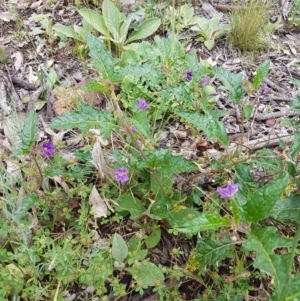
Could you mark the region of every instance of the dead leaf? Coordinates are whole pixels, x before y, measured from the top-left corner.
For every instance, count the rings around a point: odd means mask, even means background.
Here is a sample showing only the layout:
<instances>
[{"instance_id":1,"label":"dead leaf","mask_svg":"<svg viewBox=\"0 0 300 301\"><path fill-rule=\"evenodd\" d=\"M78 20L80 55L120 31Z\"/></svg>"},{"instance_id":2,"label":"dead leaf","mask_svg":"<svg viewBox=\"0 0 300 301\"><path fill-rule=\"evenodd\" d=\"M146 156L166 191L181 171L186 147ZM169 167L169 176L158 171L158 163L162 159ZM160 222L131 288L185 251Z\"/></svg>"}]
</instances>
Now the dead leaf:
<instances>
[{"instance_id":1,"label":"dead leaf","mask_svg":"<svg viewBox=\"0 0 300 301\"><path fill-rule=\"evenodd\" d=\"M95 186L93 186L93 188L90 194L89 199L89 203L92 207L94 210L97 217L106 217L107 215L107 208L105 200L100 196Z\"/></svg>"},{"instance_id":2,"label":"dead leaf","mask_svg":"<svg viewBox=\"0 0 300 301\"><path fill-rule=\"evenodd\" d=\"M5 11L7 12L0 12L0 19L4 21L4 22L8 22L16 20L16 16L14 12L10 11Z\"/></svg>"},{"instance_id":3,"label":"dead leaf","mask_svg":"<svg viewBox=\"0 0 300 301\"><path fill-rule=\"evenodd\" d=\"M20 167L15 163L12 161L8 160L4 160L7 166L6 171L7 169L7 172L10 176L9 182L10 180L10 184L14 185L18 183L18 182L22 180L22 176Z\"/></svg>"},{"instance_id":4,"label":"dead leaf","mask_svg":"<svg viewBox=\"0 0 300 301\"><path fill-rule=\"evenodd\" d=\"M31 66L29 66L29 72L28 77L27 77L29 82L32 83L37 83L38 81L38 75L37 77L33 71Z\"/></svg>"},{"instance_id":5,"label":"dead leaf","mask_svg":"<svg viewBox=\"0 0 300 301\"><path fill-rule=\"evenodd\" d=\"M14 66L16 71L20 70L23 64L23 56L21 52L19 51L16 52L11 55L12 58L15 58Z\"/></svg>"}]
</instances>

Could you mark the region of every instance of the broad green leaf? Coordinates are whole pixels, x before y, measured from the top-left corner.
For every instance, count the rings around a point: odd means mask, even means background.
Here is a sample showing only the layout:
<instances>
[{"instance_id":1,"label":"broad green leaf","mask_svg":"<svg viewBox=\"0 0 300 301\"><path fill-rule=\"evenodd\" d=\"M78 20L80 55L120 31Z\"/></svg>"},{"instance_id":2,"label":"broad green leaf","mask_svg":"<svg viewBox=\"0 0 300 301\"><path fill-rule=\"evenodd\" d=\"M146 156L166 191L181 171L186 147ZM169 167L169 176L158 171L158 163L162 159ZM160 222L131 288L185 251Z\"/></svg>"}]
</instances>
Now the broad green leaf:
<instances>
[{"instance_id":1,"label":"broad green leaf","mask_svg":"<svg viewBox=\"0 0 300 301\"><path fill-rule=\"evenodd\" d=\"M214 68L214 72L216 77L224 84L220 87L221 89L228 90L230 94L230 99L231 101L240 102L243 97L245 93L245 92L242 87L242 74L235 74L231 72L226 69L220 67Z\"/></svg>"},{"instance_id":2,"label":"broad green leaf","mask_svg":"<svg viewBox=\"0 0 300 301\"><path fill-rule=\"evenodd\" d=\"M221 227L226 227L230 226L230 223L229 216L221 217L219 214L215 213L208 213L204 212L198 217L186 222L180 226L174 228L179 232L184 233L195 234L202 231L211 230L216 230L220 228Z\"/></svg>"},{"instance_id":3,"label":"broad green leaf","mask_svg":"<svg viewBox=\"0 0 300 301\"><path fill-rule=\"evenodd\" d=\"M299 131L295 131L294 134L294 138L291 145L289 154L292 159L294 159L296 154L298 154L300 150L300 133Z\"/></svg>"},{"instance_id":4,"label":"broad green leaf","mask_svg":"<svg viewBox=\"0 0 300 301\"><path fill-rule=\"evenodd\" d=\"M191 220L195 218L200 216L200 212L199 211L192 208L185 208L177 211L171 211L169 214L168 221L172 228L173 227L176 225L176 226L180 226L186 222L186 221Z\"/></svg>"},{"instance_id":5,"label":"broad green leaf","mask_svg":"<svg viewBox=\"0 0 300 301\"><path fill-rule=\"evenodd\" d=\"M272 181L258 189L257 191L249 195L248 194L248 199L247 203L243 205L244 215L248 222L257 222L262 219L270 215L272 209L275 204L280 198L282 194L287 186L289 182L289 176L287 172L282 172L279 176Z\"/></svg>"},{"instance_id":6,"label":"broad green leaf","mask_svg":"<svg viewBox=\"0 0 300 301\"><path fill-rule=\"evenodd\" d=\"M253 79L253 85L255 89L258 89L261 84L265 79L268 73L270 65L270 60L267 60L261 64L258 68L256 72L256 74Z\"/></svg>"},{"instance_id":7,"label":"broad green leaf","mask_svg":"<svg viewBox=\"0 0 300 301\"><path fill-rule=\"evenodd\" d=\"M265 227L261 228L257 228L248 233L247 232L248 240L243 246L248 250L256 252L256 258L253 264L254 267L260 269L269 273L274 277L274 281L277 294L279 295L288 283L287 284L288 279L287 274L289 271L289 262L290 254L277 255L274 251L275 249L285 247L291 247L293 243L293 239L288 239L284 237L277 234L277 229L274 227Z\"/></svg>"},{"instance_id":8,"label":"broad green leaf","mask_svg":"<svg viewBox=\"0 0 300 301\"><path fill-rule=\"evenodd\" d=\"M207 112L203 115L202 113L202 115L196 112L177 112L178 115L194 126L199 130L204 132L207 136L209 140L219 140L224 146L228 146L228 144L229 144L225 126L215 118L212 114Z\"/></svg>"},{"instance_id":9,"label":"broad green leaf","mask_svg":"<svg viewBox=\"0 0 300 301\"><path fill-rule=\"evenodd\" d=\"M22 130L18 134L21 140L21 148L24 154L28 154L30 152L31 148L35 142L36 141L36 137L35 137L38 130L37 125L37 115L35 111L36 110L31 110L24 120L24 125Z\"/></svg>"},{"instance_id":10,"label":"broad green leaf","mask_svg":"<svg viewBox=\"0 0 300 301\"><path fill-rule=\"evenodd\" d=\"M251 162L256 166L258 167L262 167L267 170L272 170L270 171L278 172L282 167L282 161L274 151L270 149L263 149L257 151Z\"/></svg>"},{"instance_id":11,"label":"broad green leaf","mask_svg":"<svg viewBox=\"0 0 300 301\"><path fill-rule=\"evenodd\" d=\"M173 182L173 173L169 173L168 171L159 170L155 170L154 172L150 174L151 190L155 195L156 199L161 197L172 190Z\"/></svg>"},{"instance_id":12,"label":"broad green leaf","mask_svg":"<svg viewBox=\"0 0 300 301\"><path fill-rule=\"evenodd\" d=\"M253 105L245 105L247 106L243 106L244 113L246 121L247 120L249 120L251 116L253 109Z\"/></svg>"},{"instance_id":13,"label":"broad green leaf","mask_svg":"<svg viewBox=\"0 0 300 301\"><path fill-rule=\"evenodd\" d=\"M233 247L232 243L231 241L223 242L209 239L205 239L205 240L200 239L197 243L196 249L194 249L193 253L196 257L196 258L199 263L200 267L204 268L202 267L209 265L215 265L219 262L220 262L229 256L232 251Z\"/></svg>"},{"instance_id":14,"label":"broad green leaf","mask_svg":"<svg viewBox=\"0 0 300 301\"><path fill-rule=\"evenodd\" d=\"M100 14L93 10L89 9L82 9L78 11L80 15L84 18L84 20L103 35L106 36L109 34L109 31L106 25L105 24L103 17Z\"/></svg>"},{"instance_id":15,"label":"broad green leaf","mask_svg":"<svg viewBox=\"0 0 300 301\"><path fill-rule=\"evenodd\" d=\"M118 211L127 211L130 213L131 217L131 219L134 219L138 217L144 212L145 212L145 209L141 200L137 198L130 195L121 195L117 201L118 206L117 206L114 208Z\"/></svg>"},{"instance_id":16,"label":"broad green leaf","mask_svg":"<svg viewBox=\"0 0 300 301\"><path fill-rule=\"evenodd\" d=\"M133 41L143 39L155 33L161 24L161 20L158 18L150 18L144 21L144 22L134 29L133 33L130 35L126 42L126 44L133 42Z\"/></svg>"},{"instance_id":17,"label":"broad green leaf","mask_svg":"<svg viewBox=\"0 0 300 301\"><path fill-rule=\"evenodd\" d=\"M141 78L146 79L150 81L154 84L159 80L163 79L165 75L154 66L146 63L140 66L138 65L131 65L118 69L117 72L122 76L120 77L124 77L129 74L130 74L135 78Z\"/></svg>"},{"instance_id":18,"label":"broad green leaf","mask_svg":"<svg viewBox=\"0 0 300 301\"><path fill-rule=\"evenodd\" d=\"M58 33L61 34L65 35L66 37L71 38L78 40L83 41L82 37L75 31L73 27L69 26L67 26L60 24L56 24L53 26L53 30Z\"/></svg>"},{"instance_id":19,"label":"broad green leaf","mask_svg":"<svg viewBox=\"0 0 300 301\"><path fill-rule=\"evenodd\" d=\"M120 41L120 28L122 23L125 19L125 14L121 13L117 7L110 1L109 0L105 0L103 1L102 12L104 21L107 27L112 35L115 42L119 43Z\"/></svg>"},{"instance_id":20,"label":"broad green leaf","mask_svg":"<svg viewBox=\"0 0 300 301\"><path fill-rule=\"evenodd\" d=\"M109 111L99 111L81 101L78 103L79 107L78 111L69 111L62 115L55 117L50 123L50 127L56 129L72 129L79 128L84 134L90 129L95 128L95 127L100 129L102 139L106 139L110 135L111 131L115 124L115 121L112 115Z\"/></svg>"},{"instance_id":21,"label":"broad green leaf","mask_svg":"<svg viewBox=\"0 0 300 301\"><path fill-rule=\"evenodd\" d=\"M154 248L160 242L161 236L161 229L159 227L155 227L151 234L145 239L145 243L148 249Z\"/></svg>"},{"instance_id":22,"label":"broad green leaf","mask_svg":"<svg viewBox=\"0 0 300 301\"><path fill-rule=\"evenodd\" d=\"M295 99L293 100L292 101L290 105L291 109L298 111L300 110L300 95L297 95Z\"/></svg>"},{"instance_id":23,"label":"broad green leaf","mask_svg":"<svg viewBox=\"0 0 300 301\"><path fill-rule=\"evenodd\" d=\"M128 255L128 248L126 243L122 237L118 234L116 232L113 236L111 253L112 251L112 257L120 263L121 263L125 260Z\"/></svg>"},{"instance_id":24,"label":"broad green leaf","mask_svg":"<svg viewBox=\"0 0 300 301\"><path fill-rule=\"evenodd\" d=\"M274 206L271 213L276 219L283 220L288 219L293 220L299 223L300 223L300 195L296 193L291 193L288 197L283 200L278 200Z\"/></svg>"},{"instance_id":25,"label":"broad green leaf","mask_svg":"<svg viewBox=\"0 0 300 301\"><path fill-rule=\"evenodd\" d=\"M97 70L101 72L104 80L109 80L112 82L116 82L118 81L118 77L114 69L115 66L119 60L112 57L111 53L106 50L104 46L103 42L98 39L93 35L89 33L87 33L87 43L90 50L90 55L94 61L94 65Z\"/></svg>"},{"instance_id":26,"label":"broad green leaf","mask_svg":"<svg viewBox=\"0 0 300 301\"><path fill-rule=\"evenodd\" d=\"M121 26L120 29L120 42L122 45L125 44L125 40L126 41L129 28L130 25L134 17L133 15L129 15L124 21Z\"/></svg>"},{"instance_id":27,"label":"broad green leaf","mask_svg":"<svg viewBox=\"0 0 300 301\"><path fill-rule=\"evenodd\" d=\"M134 279L141 281L144 285L140 285L145 289L149 288L147 287L157 286L158 281L163 284L164 279L164 275L160 268L150 262L144 261L142 263L134 265L132 268L127 269L128 272L132 275Z\"/></svg>"},{"instance_id":28,"label":"broad green leaf","mask_svg":"<svg viewBox=\"0 0 300 301\"><path fill-rule=\"evenodd\" d=\"M215 43L214 40L207 39L209 40L204 41L204 44L208 50L211 50L214 46Z\"/></svg>"}]
</instances>

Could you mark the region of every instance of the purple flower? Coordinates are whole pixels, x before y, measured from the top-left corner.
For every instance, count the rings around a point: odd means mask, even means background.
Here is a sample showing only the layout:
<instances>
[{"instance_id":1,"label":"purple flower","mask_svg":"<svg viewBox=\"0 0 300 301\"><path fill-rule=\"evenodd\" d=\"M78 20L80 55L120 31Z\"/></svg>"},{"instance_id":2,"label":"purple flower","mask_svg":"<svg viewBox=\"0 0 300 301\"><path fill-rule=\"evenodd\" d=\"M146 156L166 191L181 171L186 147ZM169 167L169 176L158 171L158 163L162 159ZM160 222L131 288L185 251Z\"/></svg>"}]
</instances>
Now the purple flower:
<instances>
[{"instance_id":1,"label":"purple flower","mask_svg":"<svg viewBox=\"0 0 300 301\"><path fill-rule=\"evenodd\" d=\"M131 127L131 132L133 133L137 131L136 127L133 125Z\"/></svg>"},{"instance_id":2,"label":"purple flower","mask_svg":"<svg viewBox=\"0 0 300 301\"><path fill-rule=\"evenodd\" d=\"M239 184L230 184L225 188L218 187L217 190L217 191L222 199L229 198L233 196L237 193L239 186Z\"/></svg>"},{"instance_id":3,"label":"purple flower","mask_svg":"<svg viewBox=\"0 0 300 301\"><path fill-rule=\"evenodd\" d=\"M146 110L150 109L150 107L144 99L140 98L138 98L138 109L141 110Z\"/></svg>"},{"instance_id":4,"label":"purple flower","mask_svg":"<svg viewBox=\"0 0 300 301\"><path fill-rule=\"evenodd\" d=\"M189 81L191 81L193 76L193 72L191 71L187 71L185 75L186 79Z\"/></svg>"},{"instance_id":5,"label":"purple flower","mask_svg":"<svg viewBox=\"0 0 300 301\"><path fill-rule=\"evenodd\" d=\"M56 151L52 141L48 141L50 142L43 142L42 147L41 145L41 150L43 154L46 158L50 158L55 151Z\"/></svg>"},{"instance_id":6,"label":"purple flower","mask_svg":"<svg viewBox=\"0 0 300 301\"><path fill-rule=\"evenodd\" d=\"M205 75L204 74L202 81L200 82L200 86L203 87L205 86L210 82L211 78Z\"/></svg>"},{"instance_id":7,"label":"purple flower","mask_svg":"<svg viewBox=\"0 0 300 301\"><path fill-rule=\"evenodd\" d=\"M129 179L128 175L129 173L128 169L126 167L122 167L116 170L115 171L115 179L121 183L123 185L127 183Z\"/></svg>"},{"instance_id":8,"label":"purple flower","mask_svg":"<svg viewBox=\"0 0 300 301\"><path fill-rule=\"evenodd\" d=\"M269 96L269 90L267 86L268 85L263 85L261 88L261 94L265 96L265 97Z\"/></svg>"}]
</instances>

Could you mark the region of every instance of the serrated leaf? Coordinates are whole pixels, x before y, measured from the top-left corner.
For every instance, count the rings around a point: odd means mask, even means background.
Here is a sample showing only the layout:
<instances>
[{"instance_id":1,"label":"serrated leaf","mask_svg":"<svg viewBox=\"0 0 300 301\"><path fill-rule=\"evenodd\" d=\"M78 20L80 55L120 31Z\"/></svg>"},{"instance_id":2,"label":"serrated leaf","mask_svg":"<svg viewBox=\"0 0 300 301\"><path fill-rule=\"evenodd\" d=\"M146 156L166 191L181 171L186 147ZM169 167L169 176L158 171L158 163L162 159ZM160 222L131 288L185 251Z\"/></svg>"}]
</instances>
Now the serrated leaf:
<instances>
[{"instance_id":1,"label":"serrated leaf","mask_svg":"<svg viewBox=\"0 0 300 301\"><path fill-rule=\"evenodd\" d=\"M187 221L179 227L175 227L175 229L179 232L184 233L195 234L202 231L211 230L216 230L221 227L227 227L230 225L229 216L221 217L219 214L215 213L205 213L207 212L203 213L198 217L189 221Z\"/></svg>"},{"instance_id":2,"label":"serrated leaf","mask_svg":"<svg viewBox=\"0 0 300 301\"><path fill-rule=\"evenodd\" d=\"M35 111L36 110L31 110L24 120L24 125L22 131L18 134L21 140L21 148L24 154L26 154L30 152L32 146L35 142L36 141L36 137L35 136L38 130L37 125L37 115Z\"/></svg>"},{"instance_id":3,"label":"serrated leaf","mask_svg":"<svg viewBox=\"0 0 300 301\"><path fill-rule=\"evenodd\" d=\"M296 154L298 154L300 150L300 133L299 131L295 131L294 134L294 138L291 145L289 154L292 159L294 159Z\"/></svg>"},{"instance_id":4,"label":"serrated leaf","mask_svg":"<svg viewBox=\"0 0 300 301\"><path fill-rule=\"evenodd\" d=\"M111 248L112 253L112 257L120 263L121 263L125 260L128 255L128 248L126 243L122 237L119 234L115 233L113 237L112 244L112 250Z\"/></svg>"},{"instance_id":5,"label":"serrated leaf","mask_svg":"<svg viewBox=\"0 0 300 301\"><path fill-rule=\"evenodd\" d=\"M194 253L201 268L207 265L215 265L223 260L228 257L232 249L232 243L231 241L227 242L223 242L214 240L207 239L203 240L199 239L197 243L196 250L195 248Z\"/></svg>"},{"instance_id":6,"label":"serrated leaf","mask_svg":"<svg viewBox=\"0 0 300 301\"><path fill-rule=\"evenodd\" d=\"M102 35L107 36L108 33L109 35L109 31L106 25L105 24L103 17L100 14L93 10L89 9L82 9L78 11L80 15L84 18L85 21L102 34Z\"/></svg>"},{"instance_id":7,"label":"serrated leaf","mask_svg":"<svg viewBox=\"0 0 300 301\"><path fill-rule=\"evenodd\" d=\"M296 193L291 193L286 199L282 200L278 200L274 206L271 213L276 219L283 220L288 219L293 220L299 223L300 223L300 195Z\"/></svg>"},{"instance_id":8,"label":"serrated leaf","mask_svg":"<svg viewBox=\"0 0 300 301\"><path fill-rule=\"evenodd\" d=\"M115 72L114 68L116 64L117 64L119 60L112 57L111 53L105 49L103 42L98 39L93 35L89 33L87 33L87 44L90 50L90 55L94 61L94 65L97 70L101 72L104 80L109 80L112 82L117 82L118 80L118 76Z\"/></svg>"},{"instance_id":9,"label":"serrated leaf","mask_svg":"<svg viewBox=\"0 0 300 301\"><path fill-rule=\"evenodd\" d=\"M162 284L164 280L164 275L160 268L150 262L146 262L144 260L141 264L137 264L133 267L128 269L128 272L132 275L134 279L141 281L142 283L141 285L143 289L147 289L149 287L157 286L156 285L159 280Z\"/></svg>"},{"instance_id":10,"label":"serrated leaf","mask_svg":"<svg viewBox=\"0 0 300 301\"><path fill-rule=\"evenodd\" d=\"M39 200L39 196L34 193L29 193L25 198L21 200L19 205L17 209L14 213L13 216L19 221L27 217L28 213L28 210L34 206Z\"/></svg>"},{"instance_id":11,"label":"serrated leaf","mask_svg":"<svg viewBox=\"0 0 300 301\"><path fill-rule=\"evenodd\" d=\"M128 44L136 40L144 39L145 38L155 33L161 24L161 20L158 18L150 18L144 21L144 22L134 29L133 33L130 35L126 42L126 44Z\"/></svg>"},{"instance_id":12,"label":"serrated leaf","mask_svg":"<svg viewBox=\"0 0 300 301\"><path fill-rule=\"evenodd\" d=\"M130 213L131 217L131 219L134 219L140 216L145 210L144 206L141 200L137 198L130 195L121 195L117 201L118 204L119 205L114 208L118 211L127 211Z\"/></svg>"},{"instance_id":13,"label":"serrated leaf","mask_svg":"<svg viewBox=\"0 0 300 301\"><path fill-rule=\"evenodd\" d=\"M50 127L56 129L72 129L79 128L84 134L90 129L99 128L101 132L101 136L104 140L108 138L115 124L114 118L110 112L106 111L99 111L95 109L91 106L86 104L83 102L78 102L79 110L77 111L69 111L62 115L55 117L50 123Z\"/></svg>"},{"instance_id":14,"label":"serrated leaf","mask_svg":"<svg viewBox=\"0 0 300 301\"><path fill-rule=\"evenodd\" d=\"M148 249L154 248L160 241L161 237L161 229L158 227L156 227L148 237L144 240L146 245Z\"/></svg>"},{"instance_id":15,"label":"serrated leaf","mask_svg":"<svg viewBox=\"0 0 300 301\"><path fill-rule=\"evenodd\" d=\"M271 210L275 204L280 198L285 189L288 184L289 180L289 176L287 172L282 172L278 177L264 186L260 188L255 192L249 195L247 203L243 205L244 215L248 222L257 222L262 219L270 215Z\"/></svg>"},{"instance_id":16,"label":"serrated leaf","mask_svg":"<svg viewBox=\"0 0 300 301\"><path fill-rule=\"evenodd\" d=\"M228 146L229 143L227 135L225 126L216 118L210 113L206 112L204 116L200 114L195 112L188 113L190 112L177 112L178 115L194 126L199 130L204 132L207 136L209 140L217 140L221 142L224 146Z\"/></svg>"},{"instance_id":17,"label":"serrated leaf","mask_svg":"<svg viewBox=\"0 0 300 301\"><path fill-rule=\"evenodd\" d=\"M93 81L86 84L81 87L81 90L86 91L88 92L93 91L101 92L107 94L111 93L112 89L112 85L106 82Z\"/></svg>"},{"instance_id":18,"label":"serrated leaf","mask_svg":"<svg viewBox=\"0 0 300 301\"><path fill-rule=\"evenodd\" d=\"M261 84L265 79L268 73L270 65L270 60L267 60L261 64L258 68L256 72L256 74L253 79L253 85L255 89L258 89Z\"/></svg>"},{"instance_id":19,"label":"serrated leaf","mask_svg":"<svg viewBox=\"0 0 300 301\"><path fill-rule=\"evenodd\" d=\"M277 234L277 229L273 227L254 228L251 232L247 233L248 239L244 246L248 250L256 252L256 259L253 264L253 266L269 273L274 277L274 281L277 294L281 295L280 294L287 284L288 286L287 280L288 281L287 273L289 270L289 262L290 254L278 255L273 253L276 248L287 247L291 247L293 243L293 239L288 239L284 237Z\"/></svg>"},{"instance_id":20,"label":"serrated leaf","mask_svg":"<svg viewBox=\"0 0 300 301\"><path fill-rule=\"evenodd\" d=\"M242 87L242 74L235 74L231 72L226 69L218 67L219 68L214 68L214 72L216 77L224 84L219 88L223 89L228 90L230 94L229 93L229 98L231 101L240 102L243 97L245 93L244 89Z\"/></svg>"}]
</instances>

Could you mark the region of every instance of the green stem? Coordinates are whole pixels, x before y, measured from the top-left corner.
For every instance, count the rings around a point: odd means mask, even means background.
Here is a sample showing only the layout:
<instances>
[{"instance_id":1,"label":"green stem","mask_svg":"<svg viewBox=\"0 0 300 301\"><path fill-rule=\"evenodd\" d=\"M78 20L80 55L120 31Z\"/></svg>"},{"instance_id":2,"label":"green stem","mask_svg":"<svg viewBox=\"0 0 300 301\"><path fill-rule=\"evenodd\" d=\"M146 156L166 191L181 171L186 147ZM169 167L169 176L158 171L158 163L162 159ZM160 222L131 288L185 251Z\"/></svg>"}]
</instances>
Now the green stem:
<instances>
[{"instance_id":1,"label":"green stem","mask_svg":"<svg viewBox=\"0 0 300 301\"><path fill-rule=\"evenodd\" d=\"M281 301L287 300L286 299L286 295L290 286L289 287L290 280L291 282L293 264L296 250L300 236L300 224L299 222L298 227L297 232L296 232L291 250L289 264L287 276L287 279L285 283L284 288L281 293L278 300Z\"/></svg>"}]
</instances>

